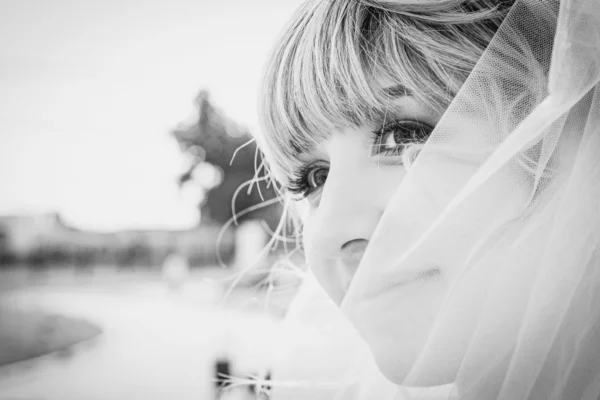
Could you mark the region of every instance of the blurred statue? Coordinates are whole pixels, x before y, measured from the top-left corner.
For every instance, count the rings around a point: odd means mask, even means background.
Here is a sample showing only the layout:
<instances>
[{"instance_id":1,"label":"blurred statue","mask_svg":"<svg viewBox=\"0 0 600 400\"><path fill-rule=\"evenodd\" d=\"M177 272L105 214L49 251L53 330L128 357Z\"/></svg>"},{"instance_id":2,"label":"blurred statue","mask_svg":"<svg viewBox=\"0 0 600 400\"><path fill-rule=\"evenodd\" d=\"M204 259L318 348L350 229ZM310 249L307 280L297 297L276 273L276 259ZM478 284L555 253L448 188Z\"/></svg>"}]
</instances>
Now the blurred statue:
<instances>
[{"instance_id":1,"label":"blurred statue","mask_svg":"<svg viewBox=\"0 0 600 400\"><path fill-rule=\"evenodd\" d=\"M205 194L200 204L202 222L225 223L233 217L232 207L237 214L275 197L275 192L263 182L255 183L249 194L247 185L255 176L255 168L260 166L260 158L257 158L257 148L248 130L223 114L212 102L208 91L202 89L196 98L198 118L194 124L181 124L171 133L178 143L181 150L189 158L189 164L179 179L180 186L191 184L200 185ZM239 215L240 221L248 218L265 219L271 227L275 226L280 217L279 204L269 207L261 208L246 215ZM205 179L207 170L213 169L215 179ZM235 207L231 206L235 196ZM236 196L236 191L243 186Z\"/></svg>"}]
</instances>

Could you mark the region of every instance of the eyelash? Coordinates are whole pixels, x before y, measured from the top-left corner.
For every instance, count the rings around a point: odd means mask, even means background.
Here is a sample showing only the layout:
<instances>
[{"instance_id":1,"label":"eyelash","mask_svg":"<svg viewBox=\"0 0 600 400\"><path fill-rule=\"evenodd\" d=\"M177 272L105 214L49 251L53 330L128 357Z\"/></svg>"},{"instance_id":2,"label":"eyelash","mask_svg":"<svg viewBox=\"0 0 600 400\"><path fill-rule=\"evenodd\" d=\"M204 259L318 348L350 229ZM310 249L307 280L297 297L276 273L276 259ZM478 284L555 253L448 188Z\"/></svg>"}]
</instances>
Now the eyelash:
<instances>
[{"instance_id":1,"label":"eyelash","mask_svg":"<svg viewBox=\"0 0 600 400\"><path fill-rule=\"evenodd\" d=\"M400 156L406 145L413 144L422 144L427 140L433 130L432 126L416 120L393 120L374 132L373 145L374 155L380 155L392 157ZM380 152L375 152L380 148L384 147L387 140L390 134L394 134L395 147L392 149L384 149ZM400 135L397 139L395 135L397 131Z\"/></svg>"},{"instance_id":2,"label":"eyelash","mask_svg":"<svg viewBox=\"0 0 600 400\"><path fill-rule=\"evenodd\" d=\"M383 125L380 129L373 131L373 155L389 157L397 157L401 155L404 148L407 144L423 143L427 140L434 128L429 125L416 120L394 120ZM317 162L307 165L303 165L295 174L295 178L291 180L286 190L297 200L305 198L321 187L312 187L310 175L329 168L322 162ZM393 149L386 149L376 152L384 146L390 134L395 134L395 130L403 134L399 137L399 141Z\"/></svg>"},{"instance_id":3,"label":"eyelash","mask_svg":"<svg viewBox=\"0 0 600 400\"><path fill-rule=\"evenodd\" d=\"M298 169L295 173L295 178L291 180L286 189L292 196L296 200L300 200L307 197L309 195L318 188L313 188L310 183L310 174L315 172L320 169L326 170L326 166L322 163L313 163L308 165L304 165Z\"/></svg>"}]
</instances>

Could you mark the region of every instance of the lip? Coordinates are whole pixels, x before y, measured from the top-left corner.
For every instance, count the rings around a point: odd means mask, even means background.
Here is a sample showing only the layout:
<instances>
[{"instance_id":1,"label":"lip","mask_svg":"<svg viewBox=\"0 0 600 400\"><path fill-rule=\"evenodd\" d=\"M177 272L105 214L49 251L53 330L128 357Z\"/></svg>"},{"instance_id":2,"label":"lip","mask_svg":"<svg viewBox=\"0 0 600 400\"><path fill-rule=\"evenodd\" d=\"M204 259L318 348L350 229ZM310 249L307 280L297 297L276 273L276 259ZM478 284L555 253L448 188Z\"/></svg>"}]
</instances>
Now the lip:
<instances>
[{"instance_id":1,"label":"lip","mask_svg":"<svg viewBox=\"0 0 600 400\"><path fill-rule=\"evenodd\" d=\"M365 300L371 300L384 294L419 282L436 281L443 275L439 267L432 267L432 268L416 270L405 271L399 274L394 274L394 276L389 276L388 279L381 279L380 281L385 283L370 290L366 290L361 298Z\"/></svg>"}]
</instances>

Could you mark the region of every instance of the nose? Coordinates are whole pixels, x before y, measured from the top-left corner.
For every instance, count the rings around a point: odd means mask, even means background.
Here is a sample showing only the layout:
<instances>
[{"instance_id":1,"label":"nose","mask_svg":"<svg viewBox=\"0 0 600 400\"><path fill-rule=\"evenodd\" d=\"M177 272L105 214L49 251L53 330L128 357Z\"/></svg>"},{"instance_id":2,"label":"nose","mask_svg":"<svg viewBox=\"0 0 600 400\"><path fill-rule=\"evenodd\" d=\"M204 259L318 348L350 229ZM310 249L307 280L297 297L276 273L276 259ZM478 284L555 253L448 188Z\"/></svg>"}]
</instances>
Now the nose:
<instances>
[{"instance_id":1,"label":"nose","mask_svg":"<svg viewBox=\"0 0 600 400\"><path fill-rule=\"evenodd\" d=\"M335 302L340 303L358 267L369 240L383 212L383 208L380 203L383 185L377 171L366 162L360 162L358 155L352 159L347 155L345 159L332 157L328 176L320 198L319 205L312 210L304 226L304 241L307 260L315 276Z\"/></svg>"},{"instance_id":2,"label":"nose","mask_svg":"<svg viewBox=\"0 0 600 400\"><path fill-rule=\"evenodd\" d=\"M344 243L341 247L342 254L344 258L355 258L362 255L368 243L367 239L360 238L358 239L353 239L348 241Z\"/></svg>"},{"instance_id":3,"label":"nose","mask_svg":"<svg viewBox=\"0 0 600 400\"><path fill-rule=\"evenodd\" d=\"M340 304L358 268L371 236L380 218L382 211L371 202L364 201L357 196L351 197L336 197L338 201L336 205L331 204L324 198L318 210L316 210L311 221L306 223L304 229L305 252L307 260L315 276L325 290L336 303Z\"/></svg>"},{"instance_id":4,"label":"nose","mask_svg":"<svg viewBox=\"0 0 600 400\"><path fill-rule=\"evenodd\" d=\"M381 189L386 187L381 182L380 169L373 166L366 160L361 160L359 151L352 151L352 144L343 143L336 146L341 149L338 156L332 155L329 171L317 209L313 211L312 218L305 226L305 232L310 233L311 243L311 248L322 257L344 259L353 262L361 256L383 212L384 207L380 200L384 197Z\"/></svg>"},{"instance_id":5,"label":"nose","mask_svg":"<svg viewBox=\"0 0 600 400\"><path fill-rule=\"evenodd\" d=\"M355 175L354 177L334 186L333 181L331 187L326 187L318 210L314 211L312 220L305 224L305 239L310 238L309 247L322 257L349 260L354 260L362 254L383 212L375 201L377 197L377 189L365 179ZM335 173L329 173L328 182L335 180Z\"/></svg>"}]
</instances>

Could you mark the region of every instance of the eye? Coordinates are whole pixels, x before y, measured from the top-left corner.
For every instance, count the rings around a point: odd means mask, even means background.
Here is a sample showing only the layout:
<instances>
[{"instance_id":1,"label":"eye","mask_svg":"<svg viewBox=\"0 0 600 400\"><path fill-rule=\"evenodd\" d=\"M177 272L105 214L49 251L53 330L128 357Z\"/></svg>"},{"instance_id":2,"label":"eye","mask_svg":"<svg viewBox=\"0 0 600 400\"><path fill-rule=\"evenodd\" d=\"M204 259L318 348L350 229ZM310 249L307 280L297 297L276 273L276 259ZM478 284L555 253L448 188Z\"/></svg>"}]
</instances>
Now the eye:
<instances>
[{"instance_id":1,"label":"eye","mask_svg":"<svg viewBox=\"0 0 600 400\"><path fill-rule=\"evenodd\" d=\"M310 169L307 175L308 185L312 190L316 189L324 184L327 178L328 174L328 169L321 167Z\"/></svg>"},{"instance_id":2,"label":"eye","mask_svg":"<svg viewBox=\"0 0 600 400\"><path fill-rule=\"evenodd\" d=\"M325 184L329 170L328 164L323 162L318 162L302 167L296 174L296 178L292 179L286 190L301 199L310 195L321 188Z\"/></svg>"},{"instance_id":3,"label":"eye","mask_svg":"<svg viewBox=\"0 0 600 400\"><path fill-rule=\"evenodd\" d=\"M422 144L428 139L433 129L430 125L414 120L395 120L388 123L378 130L374 132L375 136L373 150L373 155L396 156L400 156L405 147L412 144Z\"/></svg>"}]
</instances>

